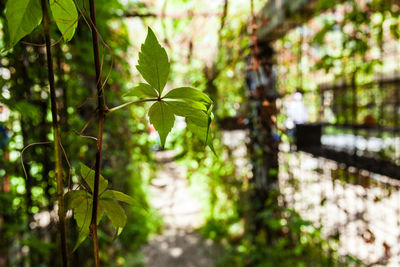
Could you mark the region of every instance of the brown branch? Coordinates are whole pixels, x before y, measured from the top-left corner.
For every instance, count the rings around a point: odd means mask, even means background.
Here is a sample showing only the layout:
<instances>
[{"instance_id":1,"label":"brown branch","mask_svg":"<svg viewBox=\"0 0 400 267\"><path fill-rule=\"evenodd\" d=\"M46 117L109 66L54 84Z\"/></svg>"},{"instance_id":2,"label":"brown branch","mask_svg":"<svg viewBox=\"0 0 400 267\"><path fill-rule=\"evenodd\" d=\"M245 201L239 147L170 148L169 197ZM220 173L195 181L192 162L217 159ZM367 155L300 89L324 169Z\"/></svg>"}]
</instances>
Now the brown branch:
<instances>
[{"instance_id":1,"label":"brown branch","mask_svg":"<svg viewBox=\"0 0 400 267\"><path fill-rule=\"evenodd\" d=\"M222 33L224 28L226 24L226 18L228 14L228 7L229 1L225 0L222 13L220 13L220 26L218 32L217 50L217 54L218 56L221 52L222 44ZM218 70L217 67L218 57L216 57L213 62L211 68L206 67L205 72L207 79L209 83L212 83L220 73L223 70ZM217 92L210 92L211 94L215 94Z\"/></svg>"},{"instance_id":2,"label":"brown branch","mask_svg":"<svg viewBox=\"0 0 400 267\"><path fill-rule=\"evenodd\" d=\"M169 48L171 48L171 46L169 42L168 34L167 33L167 27L165 21L166 20L161 20L161 23L163 31L164 37L164 41L165 45ZM167 8L168 0L164 0L164 2L162 8L161 15L164 16L165 16L165 12ZM172 62L171 63L172 65Z\"/></svg>"},{"instance_id":3,"label":"brown branch","mask_svg":"<svg viewBox=\"0 0 400 267\"><path fill-rule=\"evenodd\" d=\"M219 44L220 44L222 37L222 32L224 28L227 15L228 9L228 0L225 0L224 3L223 12L221 16L219 32L218 33L218 40Z\"/></svg>"},{"instance_id":4,"label":"brown branch","mask_svg":"<svg viewBox=\"0 0 400 267\"><path fill-rule=\"evenodd\" d=\"M123 17L131 18L132 17L145 18L152 17L154 18L159 17L161 16L154 13L140 13L136 11L132 11L134 12L128 12L123 14Z\"/></svg>"},{"instance_id":5,"label":"brown branch","mask_svg":"<svg viewBox=\"0 0 400 267\"><path fill-rule=\"evenodd\" d=\"M94 186L93 195L93 204L91 221L90 228L92 235L93 239L94 259L95 267L100 267L99 249L97 231L97 216L99 193L99 180L101 168L102 142L103 134L103 130L105 115L108 110L105 103L105 99L103 87L103 83L101 81L101 63L99 53L99 45L98 38L99 38L97 30L96 22L95 5L94 0L89 0L90 10L91 27L94 56L95 69L96 75L97 96L98 100L98 127L97 146L95 168Z\"/></svg>"},{"instance_id":6,"label":"brown branch","mask_svg":"<svg viewBox=\"0 0 400 267\"><path fill-rule=\"evenodd\" d=\"M196 17L212 17L221 16L221 14L216 12L201 12L197 13L193 12L183 13L170 13L168 14L163 12L161 13L140 13L136 11L132 11L134 12L127 12L122 15L123 17L130 18L134 17L143 18L160 18L181 19L190 19Z\"/></svg>"},{"instance_id":7,"label":"brown branch","mask_svg":"<svg viewBox=\"0 0 400 267\"><path fill-rule=\"evenodd\" d=\"M69 267L69 260L67 238L67 233L65 217L64 192L64 173L62 163L62 156L60 146L61 142L60 137L56 97L55 88L54 73L51 47L50 28L50 23L47 4L47 0L41 0L45 37L48 72L48 76L50 91L51 107L55 152L55 169L57 188L58 205L59 227L61 238L62 261L64 267Z\"/></svg>"},{"instance_id":8,"label":"brown branch","mask_svg":"<svg viewBox=\"0 0 400 267\"><path fill-rule=\"evenodd\" d=\"M224 3L223 9L220 20L220 26L218 32L217 50L217 54L219 54L221 53L222 43L222 36L223 30L226 24L226 18L228 14L228 7L229 1L227 0L225 0ZM216 57L213 63L210 78L210 80L215 80L216 78L222 70L217 70L217 67L218 57Z\"/></svg>"}]
</instances>

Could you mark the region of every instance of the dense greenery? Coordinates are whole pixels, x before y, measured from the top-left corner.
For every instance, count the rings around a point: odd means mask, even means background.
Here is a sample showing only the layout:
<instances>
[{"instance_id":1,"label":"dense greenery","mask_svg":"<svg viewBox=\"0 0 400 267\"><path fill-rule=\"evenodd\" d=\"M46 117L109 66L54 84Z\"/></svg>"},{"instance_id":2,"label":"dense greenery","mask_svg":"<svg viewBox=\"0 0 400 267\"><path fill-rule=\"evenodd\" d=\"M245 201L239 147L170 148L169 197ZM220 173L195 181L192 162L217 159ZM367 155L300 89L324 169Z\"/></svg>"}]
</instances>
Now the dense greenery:
<instances>
[{"instance_id":1,"label":"dense greenery","mask_svg":"<svg viewBox=\"0 0 400 267\"><path fill-rule=\"evenodd\" d=\"M49 97L46 87L46 69L36 67L45 65L45 52L41 46L37 46L32 43L43 43L41 26L25 39L26 44L18 44L13 48L13 52L5 54L2 60L3 67L13 72L10 77L3 79L3 87L2 102L11 109L11 115L5 126L10 129L9 142L10 156L3 150L3 166L7 166L4 184L11 183L10 189L4 188L2 195L2 207L7 209L2 212L5 224L2 228L2 246L4 258L8 260L7 264L14 265L20 262L30 263L33 267L39 264L58 265L58 257L48 257L48 255L60 255L58 246L47 241L57 241L54 216L51 212L54 206L55 183L54 178L52 148L47 144L37 145L27 148L23 156L28 177L25 186L19 158L21 149L34 142L51 140ZM134 253L147 238L148 234L159 229L160 225L146 201L144 183L151 173L152 159L149 143L145 129L147 123L144 116L145 111L140 105L126 110L121 110L112 114L113 118L105 122L105 149L108 155L102 172L114 189L125 188L124 192L132 196L134 205L128 206L128 225L120 242L122 250L102 250L102 260L118 259L125 249L131 249ZM69 44L61 43L54 46L55 53L56 79L61 127L61 137L65 152L68 158L64 160L64 168L68 170L65 184L72 188L74 183L81 183L74 171L80 162L85 162L89 166L93 166L95 142L91 139L80 137L93 135L94 128L90 124L84 133L77 133L87 122L93 119L95 108L91 100L96 86L93 69L90 32L84 20L80 20L74 37ZM110 72L108 79L109 90L105 90L108 105L115 106L122 103L121 95L126 90L131 78L128 64L124 55L129 43L126 27L121 21L115 19L115 15L122 7L118 2L98 1L97 15L99 22L98 31L107 42L109 47L104 58L104 74L108 72L111 61L119 71ZM72 256L72 262L81 266L92 265L90 257L86 257L87 243ZM105 224L99 235L100 245L104 248L114 241L109 237L110 229ZM36 225L31 221L38 212L50 216L48 224ZM75 225L71 229L70 242L75 242L79 229ZM13 35L4 27L4 37L7 42ZM53 24L51 36L60 36ZM137 113L143 116L130 117ZM120 125L119 120L128 122ZM117 27L117 31L108 24ZM3 19L3 26L8 22ZM78 7L83 11L83 6ZM27 31L32 29L22 28ZM73 220L68 220L71 225Z\"/></svg>"},{"instance_id":2,"label":"dense greenery","mask_svg":"<svg viewBox=\"0 0 400 267\"><path fill-rule=\"evenodd\" d=\"M143 77L149 84L141 83L129 95L146 98L136 101L128 102L111 109L107 109L104 88L107 78L104 82L101 74L103 61L100 63L98 39L103 41L103 49L110 48L104 42L97 29L94 2L90 0L90 18L86 18L91 26L94 57L94 68L96 72L95 82L97 87L98 105L94 113L98 113L99 122L97 139L92 137L97 143L95 170L93 170L81 163L79 186L87 187L83 190L69 190L65 196L66 207L64 204L64 189L65 183L62 162L62 149L70 171L74 172L62 143L58 118L57 101L55 89L52 52L50 34L50 24L47 1L42 1L40 7L36 1L20 1L14 2L8 1L5 15L8 28L4 29L7 35L5 49L12 49L20 39L31 33L43 19L46 47L51 106L52 124L55 152L55 167L54 172L57 177L58 215L59 231L61 235L61 245L63 266L69 266L68 233L64 215L67 210L73 209L79 235L73 251L77 249L90 233L93 237L94 253L93 259L96 266L100 266L97 226L105 213L119 234L125 226L127 218L123 209L115 200L135 205L134 199L121 192L113 190L108 190L108 181L101 176L101 158L104 121L106 113L114 112L131 104L150 101L156 102L150 107L149 114L150 120L160 135L161 143L163 148L167 137L175 121L174 114L186 117L188 127L213 149L210 128L212 117L212 101L200 91L189 87L183 87L172 90L163 97L162 92L168 79L170 64L166 52L159 44L152 30L148 28L148 34L140 52L137 68ZM50 2L53 18L65 41L71 40L74 34L78 20L78 16L74 2L69 0ZM90 118L84 128L78 135L81 135L91 122ZM26 180L30 179L26 172ZM40 142L45 145L49 142Z\"/></svg>"}]
</instances>

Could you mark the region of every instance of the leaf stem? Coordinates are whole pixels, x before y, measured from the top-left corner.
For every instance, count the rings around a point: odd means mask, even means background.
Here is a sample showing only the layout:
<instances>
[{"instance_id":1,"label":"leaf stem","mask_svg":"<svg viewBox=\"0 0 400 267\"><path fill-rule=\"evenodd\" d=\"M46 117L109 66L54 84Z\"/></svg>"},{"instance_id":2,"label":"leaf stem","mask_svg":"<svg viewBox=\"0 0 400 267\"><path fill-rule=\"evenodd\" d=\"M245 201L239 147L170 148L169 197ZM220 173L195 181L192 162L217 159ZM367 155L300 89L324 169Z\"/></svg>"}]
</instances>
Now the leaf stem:
<instances>
[{"instance_id":1,"label":"leaf stem","mask_svg":"<svg viewBox=\"0 0 400 267\"><path fill-rule=\"evenodd\" d=\"M67 238L67 233L65 217L64 190L64 173L62 164L61 143L60 132L59 128L57 106L55 88L54 73L51 47L50 30L50 22L47 4L47 0L41 0L41 6L42 6L44 30L45 35L46 49L48 73L48 77L50 90L51 108L55 150L55 169L57 188L58 205L59 227L61 238L62 261L64 267L69 267L69 260Z\"/></svg>"},{"instance_id":2,"label":"leaf stem","mask_svg":"<svg viewBox=\"0 0 400 267\"><path fill-rule=\"evenodd\" d=\"M159 100L158 98L154 98L150 99L146 99L134 101L131 101L120 105L110 109L108 109L108 112L113 112L117 110L121 109L129 105L134 104L146 102L156 101L160 101Z\"/></svg>"},{"instance_id":3,"label":"leaf stem","mask_svg":"<svg viewBox=\"0 0 400 267\"><path fill-rule=\"evenodd\" d=\"M97 95L98 101L98 126L97 147L96 154L95 173L94 182L92 215L91 219L90 230L92 234L93 239L94 265L96 267L100 267L99 249L97 231L97 217L99 194L99 180L101 168L102 143L104 122L107 111L104 94L103 85L101 79L101 66L99 52L99 48L98 35L96 23L95 5L94 0L89 0L90 12L92 39L93 46L94 58L96 77Z\"/></svg>"}]
</instances>

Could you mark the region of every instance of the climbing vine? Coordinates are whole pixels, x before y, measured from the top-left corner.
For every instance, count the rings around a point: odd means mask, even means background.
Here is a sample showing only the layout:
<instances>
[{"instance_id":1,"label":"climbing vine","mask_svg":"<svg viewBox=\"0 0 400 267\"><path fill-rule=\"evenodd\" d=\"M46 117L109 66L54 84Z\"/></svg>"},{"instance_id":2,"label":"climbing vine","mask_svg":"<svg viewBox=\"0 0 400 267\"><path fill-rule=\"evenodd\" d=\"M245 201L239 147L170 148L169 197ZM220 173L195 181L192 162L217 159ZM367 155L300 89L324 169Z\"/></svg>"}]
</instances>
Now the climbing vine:
<instances>
[{"instance_id":1,"label":"climbing vine","mask_svg":"<svg viewBox=\"0 0 400 267\"><path fill-rule=\"evenodd\" d=\"M6 50L10 51L18 42L37 28L43 20L48 71L48 81L50 89L55 153L55 171L57 178L57 191L59 210L58 214L60 227L63 260L63 266L69 266L69 256L65 216L67 210L73 210L79 233L78 239L73 249L74 252L91 232L93 240L94 260L95 266L100 266L99 248L97 234L97 226L105 213L110 220L119 235L126 223L126 216L124 210L116 201L120 201L134 205L135 202L133 198L121 192L108 189L108 182L101 174L103 127L106 115L129 105L145 102L154 102L151 106L148 113L150 121L158 132L161 140L161 145L164 146L168 135L174 124L175 116L185 117L188 128L214 151L210 126L213 117L212 110L213 106L210 98L199 90L189 87L180 87L163 94L164 88L168 80L170 65L165 49L160 45L153 31L149 27L147 38L142 46L137 67L143 78L148 83L139 83L127 96L140 98L112 108L107 107L104 91L107 79L103 80L102 75L102 63L99 52L99 39L107 47L97 30L94 0L89 1L90 17L86 17L78 7L82 15L78 16L77 7L73 0L44 0L14 1L8 0L6 7L6 18L9 36ZM80 184L81 189L71 190L64 195L65 178L64 174L62 153L69 165L68 158L63 147L60 129L56 95L52 53L52 47L56 45L51 43L50 18L54 20L65 42L73 40L80 16L85 17L85 21L89 24L92 32L93 50L97 92L98 106L95 111L98 116L98 135L95 139L97 143L95 165L93 170L82 163L79 164ZM86 129L93 119L89 120L79 135ZM49 4L51 15L48 9Z\"/></svg>"}]
</instances>

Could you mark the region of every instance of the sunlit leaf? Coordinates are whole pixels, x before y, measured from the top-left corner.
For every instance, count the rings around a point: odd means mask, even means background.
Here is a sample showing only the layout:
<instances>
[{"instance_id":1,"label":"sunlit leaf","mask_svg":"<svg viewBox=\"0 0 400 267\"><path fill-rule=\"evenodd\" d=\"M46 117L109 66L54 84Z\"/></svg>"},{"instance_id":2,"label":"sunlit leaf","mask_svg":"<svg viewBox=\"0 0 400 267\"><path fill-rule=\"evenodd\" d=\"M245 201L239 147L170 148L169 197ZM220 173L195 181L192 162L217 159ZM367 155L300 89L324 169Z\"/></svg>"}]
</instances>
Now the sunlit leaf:
<instances>
[{"instance_id":1,"label":"sunlit leaf","mask_svg":"<svg viewBox=\"0 0 400 267\"><path fill-rule=\"evenodd\" d=\"M213 104L211 104L207 112L207 125L206 138L205 143L207 144L209 139L207 138L209 138L210 128L211 123L214 117L213 116L212 110L213 108Z\"/></svg>"},{"instance_id":2,"label":"sunlit leaf","mask_svg":"<svg viewBox=\"0 0 400 267\"><path fill-rule=\"evenodd\" d=\"M205 94L199 90L189 87L181 87L172 90L166 94L163 98L171 99L175 99L187 101L191 101L200 102L208 106L212 103L212 100Z\"/></svg>"},{"instance_id":3,"label":"sunlit leaf","mask_svg":"<svg viewBox=\"0 0 400 267\"><path fill-rule=\"evenodd\" d=\"M133 205L134 203L134 199L131 197L119 191L111 190L107 190L101 195L100 199L113 199L127 203Z\"/></svg>"},{"instance_id":4,"label":"sunlit leaf","mask_svg":"<svg viewBox=\"0 0 400 267\"><path fill-rule=\"evenodd\" d=\"M125 226L127 218L125 212L121 206L116 202L112 200L100 200L98 205L101 205L105 212L107 217L110 219L115 229L122 228Z\"/></svg>"},{"instance_id":5,"label":"sunlit leaf","mask_svg":"<svg viewBox=\"0 0 400 267\"><path fill-rule=\"evenodd\" d=\"M73 38L76 28L78 24L77 22L78 16L77 10L73 0L50 0L50 8L52 12L55 21L58 28L63 35L64 40L68 42Z\"/></svg>"},{"instance_id":6,"label":"sunlit leaf","mask_svg":"<svg viewBox=\"0 0 400 267\"><path fill-rule=\"evenodd\" d=\"M156 37L151 28L148 28L148 33L145 42L142 44L137 67L138 70L146 81L152 86L161 94L167 82L170 68L170 65L167 54L165 50L159 43Z\"/></svg>"},{"instance_id":7,"label":"sunlit leaf","mask_svg":"<svg viewBox=\"0 0 400 267\"><path fill-rule=\"evenodd\" d=\"M80 245L86 239L90 232L90 228L89 230L91 220L92 212L92 199L87 199L87 201L82 201L78 206L74 207L74 217L77 223L78 228L79 232L78 239L73 249L74 252Z\"/></svg>"},{"instance_id":8,"label":"sunlit leaf","mask_svg":"<svg viewBox=\"0 0 400 267\"><path fill-rule=\"evenodd\" d=\"M160 137L162 147L163 146L164 147L166 139L174 124L175 118L174 114L169 106L165 103L161 101L160 101L153 104L150 109L149 112L150 123L153 124L153 125L158 132Z\"/></svg>"},{"instance_id":9,"label":"sunlit leaf","mask_svg":"<svg viewBox=\"0 0 400 267\"><path fill-rule=\"evenodd\" d=\"M124 96L135 96L141 98L157 98L158 96L157 91L151 86L145 83L140 83L135 87L133 89Z\"/></svg>"},{"instance_id":10,"label":"sunlit leaf","mask_svg":"<svg viewBox=\"0 0 400 267\"><path fill-rule=\"evenodd\" d=\"M123 228L118 228L116 234L116 236L119 236L122 232Z\"/></svg>"},{"instance_id":11,"label":"sunlit leaf","mask_svg":"<svg viewBox=\"0 0 400 267\"><path fill-rule=\"evenodd\" d=\"M175 101L164 101L171 109L175 115L184 117L188 117L193 116L193 117L202 116L202 112L204 114L203 110L206 108L203 104L196 102Z\"/></svg>"},{"instance_id":12,"label":"sunlit leaf","mask_svg":"<svg viewBox=\"0 0 400 267\"><path fill-rule=\"evenodd\" d=\"M209 127L208 118L206 114L204 114L204 116L196 118L192 117L190 117L186 118L186 121L188 129L194 134L202 141L207 144L215 155L216 155L215 149L214 149L212 141L212 135L210 130L209 132Z\"/></svg>"},{"instance_id":13,"label":"sunlit leaf","mask_svg":"<svg viewBox=\"0 0 400 267\"><path fill-rule=\"evenodd\" d=\"M195 116L185 116L188 120L189 118L191 122L201 127L207 128L208 120L207 113L205 112L206 111L196 112ZM205 137L205 134L204 135Z\"/></svg>"},{"instance_id":14,"label":"sunlit leaf","mask_svg":"<svg viewBox=\"0 0 400 267\"><path fill-rule=\"evenodd\" d=\"M41 7L40 0L8 0L6 6L6 12L5 14L7 21L10 38L9 43L10 47L12 47L21 39L32 32L40 23L42 19L42 11Z\"/></svg>"}]
</instances>

